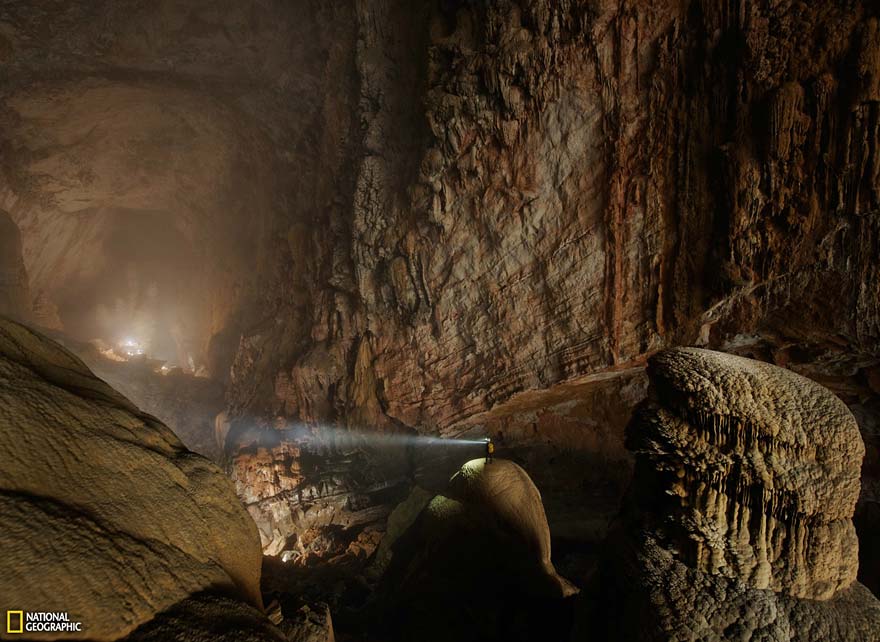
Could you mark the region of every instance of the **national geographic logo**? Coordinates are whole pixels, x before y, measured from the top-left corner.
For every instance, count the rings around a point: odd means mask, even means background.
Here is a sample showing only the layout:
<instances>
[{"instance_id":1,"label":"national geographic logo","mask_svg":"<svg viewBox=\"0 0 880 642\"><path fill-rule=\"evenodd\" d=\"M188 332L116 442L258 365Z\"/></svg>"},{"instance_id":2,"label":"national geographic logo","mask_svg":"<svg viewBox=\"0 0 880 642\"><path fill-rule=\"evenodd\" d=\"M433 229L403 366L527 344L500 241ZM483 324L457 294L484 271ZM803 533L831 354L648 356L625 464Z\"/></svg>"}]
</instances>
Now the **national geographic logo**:
<instances>
[{"instance_id":1,"label":"national geographic logo","mask_svg":"<svg viewBox=\"0 0 880 642\"><path fill-rule=\"evenodd\" d=\"M82 623L77 621L71 621L68 612L27 612L20 610L8 610L6 614L6 634L37 633L47 632L64 633L82 632Z\"/></svg>"}]
</instances>

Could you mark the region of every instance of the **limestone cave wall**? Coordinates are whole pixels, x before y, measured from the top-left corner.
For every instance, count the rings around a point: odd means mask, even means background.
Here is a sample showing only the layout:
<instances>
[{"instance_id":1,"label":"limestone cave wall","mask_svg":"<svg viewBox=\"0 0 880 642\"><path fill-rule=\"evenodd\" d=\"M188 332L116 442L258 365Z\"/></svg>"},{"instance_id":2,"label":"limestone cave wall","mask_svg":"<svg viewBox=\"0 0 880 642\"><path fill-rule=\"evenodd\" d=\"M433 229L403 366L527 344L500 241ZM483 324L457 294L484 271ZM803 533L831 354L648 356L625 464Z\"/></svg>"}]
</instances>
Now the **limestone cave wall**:
<instances>
[{"instance_id":1,"label":"limestone cave wall","mask_svg":"<svg viewBox=\"0 0 880 642\"><path fill-rule=\"evenodd\" d=\"M373 2L356 5L347 64L338 69L336 105L355 110L355 122L334 132L353 163L330 167L336 203L315 202L309 217L287 229L273 291L297 281L311 292L300 314L293 312L297 297L278 297L277 327L244 334L234 369L232 403L297 418L445 430L520 393L636 364L659 346L680 343L770 352L770 358L869 379L878 354L877 207L877 18L863 3L696 2L686 3L435 3ZM268 352L278 368L260 367Z\"/></svg>"},{"instance_id":2,"label":"limestone cave wall","mask_svg":"<svg viewBox=\"0 0 880 642\"><path fill-rule=\"evenodd\" d=\"M650 354L668 345L699 345L752 356L797 370L834 389L855 412L867 445L866 472L877 469L880 382L880 246L878 137L880 89L879 9L865 1L701 0L651 2L588 0L382 0L237 3L205 0L41 3L0 0L0 204L20 229L35 322L80 334L101 333L100 319L136 319L148 301L171 317L148 322L166 327L175 349L224 385L230 447L256 428L327 425L448 435L481 430L504 435L511 448L538 444L581 453L616 472L629 461L622 448L622 427L647 386L639 370ZM284 450L240 455L240 471L269 457L281 472L266 488L296 487L301 473ZM877 503L876 484L867 476L861 505ZM333 497L350 482L330 481L318 485ZM568 513L547 508L551 527ZM147 278L136 266L157 265Z\"/></svg>"}]
</instances>

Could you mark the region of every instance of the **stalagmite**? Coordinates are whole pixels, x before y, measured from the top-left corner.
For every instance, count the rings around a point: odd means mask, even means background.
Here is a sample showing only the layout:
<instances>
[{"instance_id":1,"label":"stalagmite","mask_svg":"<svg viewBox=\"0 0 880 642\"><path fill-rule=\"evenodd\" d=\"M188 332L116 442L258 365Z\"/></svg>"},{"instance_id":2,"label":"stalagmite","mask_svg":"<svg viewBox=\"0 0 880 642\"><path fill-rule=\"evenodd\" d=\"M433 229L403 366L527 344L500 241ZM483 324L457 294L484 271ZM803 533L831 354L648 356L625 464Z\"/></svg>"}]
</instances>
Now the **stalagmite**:
<instances>
[{"instance_id":1,"label":"stalagmite","mask_svg":"<svg viewBox=\"0 0 880 642\"><path fill-rule=\"evenodd\" d=\"M857 582L858 544L851 518L859 492L859 476L864 447L855 420L845 405L827 389L792 372L760 362L706 350L674 349L655 355L648 368L654 393L636 412L627 430L627 444L638 460L631 499L636 503L617 547L617 561L628 560L614 579L621 591L610 596L636 613L621 620L617 634L628 640L636 629L639 639L753 639L852 640L875 639L880 627L880 602ZM761 631L760 635L741 638L742 630Z\"/></svg>"}]
</instances>

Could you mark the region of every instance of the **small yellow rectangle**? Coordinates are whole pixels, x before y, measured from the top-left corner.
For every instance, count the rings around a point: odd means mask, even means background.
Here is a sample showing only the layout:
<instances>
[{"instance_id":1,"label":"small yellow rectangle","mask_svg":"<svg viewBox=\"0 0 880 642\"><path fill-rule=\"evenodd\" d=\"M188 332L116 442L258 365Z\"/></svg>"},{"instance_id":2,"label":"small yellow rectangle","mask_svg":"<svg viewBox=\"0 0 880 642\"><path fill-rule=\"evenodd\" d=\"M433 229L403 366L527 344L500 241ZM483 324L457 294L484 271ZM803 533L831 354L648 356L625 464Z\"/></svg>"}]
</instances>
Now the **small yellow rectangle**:
<instances>
[{"instance_id":1,"label":"small yellow rectangle","mask_svg":"<svg viewBox=\"0 0 880 642\"><path fill-rule=\"evenodd\" d=\"M23 611L19 610L17 611L7 611L7 633L14 634L18 634L23 633L23 624L24 620ZM17 626L12 625L14 616L17 616Z\"/></svg>"}]
</instances>

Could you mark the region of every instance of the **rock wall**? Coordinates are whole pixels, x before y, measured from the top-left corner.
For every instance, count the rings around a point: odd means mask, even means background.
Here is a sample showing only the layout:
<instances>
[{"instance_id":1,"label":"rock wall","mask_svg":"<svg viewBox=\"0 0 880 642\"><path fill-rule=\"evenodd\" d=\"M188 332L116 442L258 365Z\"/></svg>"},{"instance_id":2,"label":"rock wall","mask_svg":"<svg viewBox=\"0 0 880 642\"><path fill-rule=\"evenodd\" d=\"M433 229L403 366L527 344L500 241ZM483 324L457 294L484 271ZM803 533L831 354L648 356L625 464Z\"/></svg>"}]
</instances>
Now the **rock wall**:
<instances>
[{"instance_id":1,"label":"rock wall","mask_svg":"<svg viewBox=\"0 0 880 642\"><path fill-rule=\"evenodd\" d=\"M233 369L231 416L265 415L391 430L456 433L531 391L625 371L660 347L684 343L741 351L760 343L768 361L805 363L814 378L845 372L854 379L866 378L880 355L878 316L877 118L877 10L861 1L808 5L763 1L663 3L609 2L442 2L420 5L391 1L357 4L353 41L338 40L348 64L328 70L340 85L333 109L353 109L359 126L334 129L353 165L334 164L333 184L347 196L311 214L315 231L295 241L290 229L275 292L295 278L310 294L294 303L278 300L277 325L243 335Z\"/></svg>"},{"instance_id":2,"label":"rock wall","mask_svg":"<svg viewBox=\"0 0 880 642\"><path fill-rule=\"evenodd\" d=\"M0 48L7 80L0 89L0 203L20 226L39 320L64 323L64 274L103 274L109 232L121 223L129 237L149 221L169 231L188 258L185 283L170 283L167 303L187 302L175 341L226 386L230 435L284 423L447 434L492 422L491 412L534 392L631 371L664 345L697 344L732 351L758 350L770 362L802 364L812 378L839 376L858 383L862 426L875 422L880 331L878 261L878 11L872 3L858 0L798 4L779 0L661 1L388 0L268 2L252 7L226 2L78 2L42 7L0 0ZM266 488L268 501L302 483L288 453L269 449L258 456L280 473L267 485L244 474L243 485ZM578 411L583 429L619 453L619 444L594 428L606 418ZM337 498L350 481L336 478L325 487ZM628 376L621 376L620 396L630 398ZM117 283L107 296L129 291Z\"/></svg>"},{"instance_id":3,"label":"rock wall","mask_svg":"<svg viewBox=\"0 0 880 642\"><path fill-rule=\"evenodd\" d=\"M701 342L719 346L741 335L771 335L774 341L824 346L840 356L878 354L876 121L876 17L861 2L798 7L772 2L678 3L504 3L437 3L412 12L406 2L358 4L355 60L360 131L350 132L349 149L355 158L352 199L344 208L324 210L326 234L311 247L323 266L308 275L319 292L307 317L283 321L284 331L309 337L263 402L305 419L332 419L433 430L449 427L525 390L540 388L632 362L664 344ZM242 343L239 360L274 343L263 333ZM794 34L812 34L803 44Z\"/></svg>"}]
</instances>

